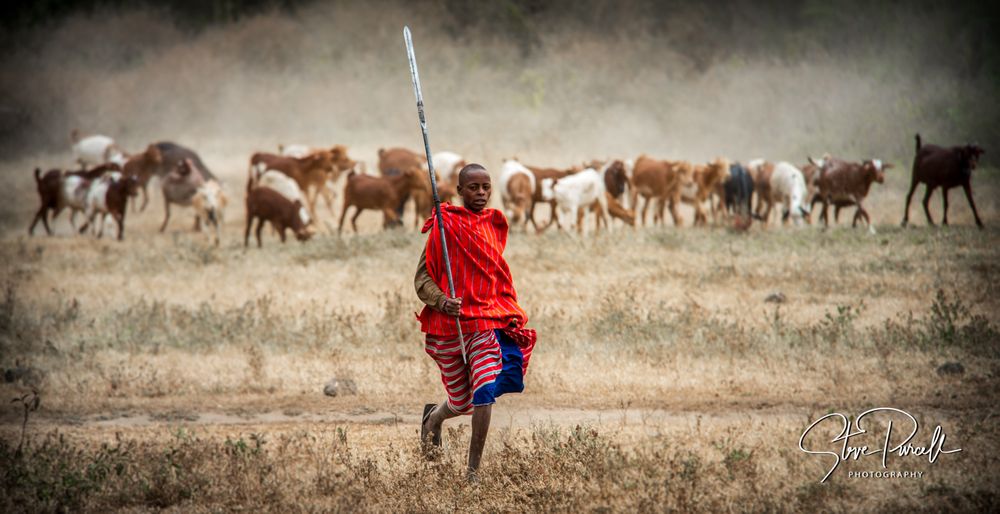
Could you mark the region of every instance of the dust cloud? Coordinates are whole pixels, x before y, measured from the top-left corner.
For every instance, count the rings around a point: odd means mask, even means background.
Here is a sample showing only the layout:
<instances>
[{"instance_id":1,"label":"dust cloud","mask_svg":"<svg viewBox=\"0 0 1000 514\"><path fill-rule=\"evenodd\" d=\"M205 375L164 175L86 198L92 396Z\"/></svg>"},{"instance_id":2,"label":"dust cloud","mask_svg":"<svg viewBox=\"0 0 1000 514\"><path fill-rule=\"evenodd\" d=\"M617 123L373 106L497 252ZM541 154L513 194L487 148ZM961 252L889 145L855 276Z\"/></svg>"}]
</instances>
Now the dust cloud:
<instances>
[{"instance_id":1,"label":"dust cloud","mask_svg":"<svg viewBox=\"0 0 1000 514\"><path fill-rule=\"evenodd\" d=\"M970 76L966 68L939 63L969 61L930 53L946 35L934 33L935 8L881 7L850 1L839 9L820 3L704 6L684 3L602 2L564 3L526 13L499 1L500 8L461 11L446 2L306 4L291 10L269 10L226 23L194 27L163 9L96 8L19 32L4 54L0 83L0 147L7 156L51 156L38 166L67 166L70 130L115 136L126 150L137 151L154 140L173 140L200 150L211 166L238 167L252 151L274 149L278 143L347 144L353 155L374 164L378 147L421 146L401 27L412 26L425 94L432 150L450 149L493 166L511 155L532 163L562 165L591 158L641 154L703 161L718 155L740 160L759 156L803 163L807 154L830 152L850 158L879 157L908 166L917 130L929 141L996 140L993 67ZM953 41L946 51L974 48L981 34L973 29L968 44ZM962 25L962 13L948 23Z\"/></svg>"}]
</instances>

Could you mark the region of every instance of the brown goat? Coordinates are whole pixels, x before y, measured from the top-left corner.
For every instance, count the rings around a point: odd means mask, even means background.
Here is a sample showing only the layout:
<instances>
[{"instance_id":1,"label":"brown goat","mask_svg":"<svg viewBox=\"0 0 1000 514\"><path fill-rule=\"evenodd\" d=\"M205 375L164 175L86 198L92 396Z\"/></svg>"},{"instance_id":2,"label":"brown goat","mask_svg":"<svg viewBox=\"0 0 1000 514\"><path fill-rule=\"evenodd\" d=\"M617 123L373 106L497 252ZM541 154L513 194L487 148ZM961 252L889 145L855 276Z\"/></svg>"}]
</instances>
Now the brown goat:
<instances>
[{"instance_id":1,"label":"brown goat","mask_svg":"<svg viewBox=\"0 0 1000 514\"><path fill-rule=\"evenodd\" d=\"M885 177L885 170L894 167L889 163L884 163L879 160L866 160L861 163L849 162L833 158L823 160L820 173L816 183L819 195L823 203L820 219L828 226L828 218L827 207L831 204L843 203L847 205L854 204L858 207L851 226L856 226L859 219L864 219L870 230L875 231L871 226L870 217L862 203L866 197L873 182L884 183Z\"/></svg>"},{"instance_id":2,"label":"brown goat","mask_svg":"<svg viewBox=\"0 0 1000 514\"><path fill-rule=\"evenodd\" d=\"M689 162L654 159L642 154L635 162L632 181L634 185L631 201L633 208L638 208L638 198L643 196L644 202L640 216L643 226L645 226L646 213L651 203L655 201L657 205L654 215L654 223L663 223L665 206L669 205L670 210L675 226L683 225L683 219L677 211L677 206L680 202L682 189L684 185L692 183L694 168Z\"/></svg>"},{"instance_id":3,"label":"brown goat","mask_svg":"<svg viewBox=\"0 0 1000 514\"><path fill-rule=\"evenodd\" d=\"M929 225L934 225L929 209L929 201L934 189L942 187L943 209L942 225L948 225L947 215L948 211L948 190L958 186L962 187L972 210L978 228L984 228L972 196L971 177L981 155L985 153L984 149L975 144L969 144L947 148L932 144L922 145L919 133L915 137L916 143L916 156L913 163L911 183L906 199L902 226L907 226L910 202L917 186L921 183L925 183L925 192L923 206Z\"/></svg>"},{"instance_id":4,"label":"brown goat","mask_svg":"<svg viewBox=\"0 0 1000 514\"><path fill-rule=\"evenodd\" d=\"M303 221L304 207L299 200L291 201L272 189L264 187L254 188L252 181L248 181L247 189L246 206L247 211L244 244L247 248L252 222L257 219L255 234L258 247L262 247L261 234L264 223L268 221L278 233L282 244L286 242L285 229L291 229L296 238L303 243L312 236L312 232Z\"/></svg>"},{"instance_id":5,"label":"brown goat","mask_svg":"<svg viewBox=\"0 0 1000 514\"><path fill-rule=\"evenodd\" d=\"M341 233L348 209L353 206L357 209L351 219L353 230L358 233L356 222L362 211L366 209L381 210L384 214L385 218L384 226L394 225L398 218L396 210L400 199L403 195L423 186L421 180L422 171L409 169L394 176L388 177L375 177L353 172L349 173L345 186L343 208L337 231Z\"/></svg>"},{"instance_id":6,"label":"brown goat","mask_svg":"<svg viewBox=\"0 0 1000 514\"><path fill-rule=\"evenodd\" d=\"M123 167L123 174L126 176L132 176L136 177L142 196L142 202L138 209L142 212L148 204L148 183L153 176L159 175L163 164L163 156L156 144L150 144L144 152L129 156ZM132 208L135 209L135 203Z\"/></svg>"},{"instance_id":7,"label":"brown goat","mask_svg":"<svg viewBox=\"0 0 1000 514\"><path fill-rule=\"evenodd\" d=\"M504 197L505 206L509 209L511 226L518 225L524 222L526 229L527 218L527 214L530 210L533 202L532 200L534 193L532 177L525 173L519 172L511 175L507 182Z\"/></svg>"},{"instance_id":8,"label":"brown goat","mask_svg":"<svg viewBox=\"0 0 1000 514\"><path fill-rule=\"evenodd\" d=\"M37 189L41 205L30 225L28 234L32 236L36 225L39 220L42 222L47 234L53 235L48 222L48 215L51 210L54 219L62 209L60 202L60 191L62 175L61 171L57 169L48 170L43 176L40 168L35 168L34 173Z\"/></svg>"},{"instance_id":9,"label":"brown goat","mask_svg":"<svg viewBox=\"0 0 1000 514\"><path fill-rule=\"evenodd\" d=\"M717 187L721 186L729 176L729 164L727 159L717 158L713 162L695 165L693 172L694 191L682 191L682 200L693 205L695 212L694 225L701 225L707 224L707 216L703 208L703 204L707 200L711 202L713 193ZM713 213L717 211L712 209Z\"/></svg>"},{"instance_id":10,"label":"brown goat","mask_svg":"<svg viewBox=\"0 0 1000 514\"><path fill-rule=\"evenodd\" d=\"M255 153L250 160L250 173L253 178L257 178L267 170L274 170L279 171L295 180L305 196L311 216L316 218L315 205L317 197L328 178L332 178L336 171L333 153L327 150L320 150L301 158L285 156L268 153ZM346 151L340 158L346 158Z\"/></svg>"},{"instance_id":11,"label":"brown goat","mask_svg":"<svg viewBox=\"0 0 1000 514\"><path fill-rule=\"evenodd\" d=\"M430 179L427 169L425 156L404 148L378 149L379 169L383 177L393 177L409 170L416 172L420 179L420 187L414 187L401 193L397 198L397 204L395 208L396 220L401 220L406 202L412 197L414 201L414 222L416 226L430 214L433 207L433 197L431 189ZM439 197L442 201L446 201L456 194L454 184L440 179L440 174L436 174L436 178L439 188Z\"/></svg>"}]
</instances>

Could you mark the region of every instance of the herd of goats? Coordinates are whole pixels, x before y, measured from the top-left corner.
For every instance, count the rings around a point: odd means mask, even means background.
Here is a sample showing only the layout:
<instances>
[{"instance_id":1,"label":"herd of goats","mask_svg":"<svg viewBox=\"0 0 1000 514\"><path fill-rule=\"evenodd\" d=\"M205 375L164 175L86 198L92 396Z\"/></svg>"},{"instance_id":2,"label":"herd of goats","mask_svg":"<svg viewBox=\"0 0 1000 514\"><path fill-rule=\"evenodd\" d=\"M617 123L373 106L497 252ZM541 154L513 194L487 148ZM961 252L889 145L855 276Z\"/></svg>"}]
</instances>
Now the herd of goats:
<instances>
[{"instance_id":1,"label":"herd of goats","mask_svg":"<svg viewBox=\"0 0 1000 514\"><path fill-rule=\"evenodd\" d=\"M775 204L781 204L781 223L810 223L814 206L822 204L819 220L828 225L828 207L833 207L835 224L843 207L855 207L852 227L863 221L873 231L864 203L873 182L882 183L891 164L875 159L854 162L826 155L801 165L757 159L742 164L721 158L702 164L642 157L593 161L566 169L528 166L513 158L503 161L496 186L511 227L531 225L539 233L552 224L581 231L592 213L596 232L603 225L612 230L615 218L630 226L646 223L648 209L653 206L653 223L663 224L667 208L676 227L684 223L676 207L685 202L694 208L694 225L725 222L738 230L746 230L754 220L767 225ZM250 158L246 191L245 247L255 220L257 245L261 245L261 230L267 221L284 243L287 229L300 241L306 241L318 231L316 204L321 196L332 213L337 181L344 177L342 210L337 231L341 232L349 208L356 208L350 222L357 233L356 220L365 209L383 212L383 227L400 226L405 205L412 199L416 224L431 214L433 203L426 156L401 148L378 150L378 175L366 173L364 163L351 159L342 144L325 149L288 144L275 153L256 153ZM90 228L101 237L108 215L117 223L118 239L123 239L125 217L130 199L133 211L143 211L148 203L148 185L155 176L164 198L165 216L160 231L167 228L172 206L193 207L196 230L208 229L217 246L228 194L195 151L171 142L152 143L142 152L126 155L109 136L97 135L82 137L75 130L71 137L74 158L80 169L34 171L41 204L28 230L31 235L40 220L50 235L49 219L69 208L71 225L82 234ZM920 183L926 184L923 206L929 224L934 224L928 207L932 192L941 186L943 195L943 224L947 224L948 190L961 185L979 227L983 227L972 196L971 175L984 151L975 143L949 147L922 143L919 134L902 224L907 225L911 198ZM441 201L449 201L455 196L458 173L467 162L455 152L439 152L432 156ZM535 207L546 202L552 211L546 224L535 222ZM85 213L86 222L77 229L75 219L77 212Z\"/></svg>"}]
</instances>

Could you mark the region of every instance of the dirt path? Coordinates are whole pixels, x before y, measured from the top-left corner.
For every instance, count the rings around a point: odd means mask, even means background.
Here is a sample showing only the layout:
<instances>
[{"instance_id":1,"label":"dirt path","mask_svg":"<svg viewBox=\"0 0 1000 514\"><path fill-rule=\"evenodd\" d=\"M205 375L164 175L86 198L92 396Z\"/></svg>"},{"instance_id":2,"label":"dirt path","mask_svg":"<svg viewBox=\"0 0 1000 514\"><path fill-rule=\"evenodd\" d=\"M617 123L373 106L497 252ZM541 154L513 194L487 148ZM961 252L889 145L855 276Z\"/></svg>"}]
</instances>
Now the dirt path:
<instances>
[{"instance_id":1,"label":"dirt path","mask_svg":"<svg viewBox=\"0 0 1000 514\"><path fill-rule=\"evenodd\" d=\"M746 406L719 407L712 409L688 410L633 408L619 409L514 407L498 404L493 410L493 426L499 428L512 427L588 425L602 427L681 427L687 425L694 429L701 425L760 424L798 425L807 426L817 414L810 409L795 405L783 405L754 408ZM416 425L419 421L418 412L394 412L390 410L357 408L349 410L327 410L320 412L309 412L292 409L256 412L242 411L188 411L180 410L152 413L43 416L32 417L31 423L36 427L56 427L60 426L95 429L183 426L260 426L326 423L335 424L395 426L402 425ZM969 412L923 408L920 413L940 420L967 417ZM462 417L456 424L468 423L468 417ZM11 420L6 420L5 425L12 425Z\"/></svg>"}]
</instances>

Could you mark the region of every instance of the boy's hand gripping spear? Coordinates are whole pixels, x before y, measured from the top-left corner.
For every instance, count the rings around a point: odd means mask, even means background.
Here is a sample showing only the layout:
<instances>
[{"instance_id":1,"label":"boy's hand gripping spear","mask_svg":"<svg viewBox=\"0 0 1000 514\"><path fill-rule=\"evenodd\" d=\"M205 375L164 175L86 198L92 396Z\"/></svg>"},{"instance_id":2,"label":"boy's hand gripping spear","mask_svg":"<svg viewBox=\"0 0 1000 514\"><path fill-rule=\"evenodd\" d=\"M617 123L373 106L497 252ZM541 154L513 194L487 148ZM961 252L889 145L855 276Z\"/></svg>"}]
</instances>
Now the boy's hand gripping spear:
<instances>
[{"instance_id":1,"label":"boy's hand gripping spear","mask_svg":"<svg viewBox=\"0 0 1000 514\"><path fill-rule=\"evenodd\" d=\"M436 182L435 172L429 145L428 135L418 71L410 31L407 25L404 29L404 37L416 100L420 125L422 132L424 145L435 209L436 220L440 235L444 259L444 264L447 275L449 292L449 297L456 297L448 252L442 215ZM456 316L456 324L458 331L460 347L463 364L468 364L464 345L464 339L460 323L460 319Z\"/></svg>"}]
</instances>

